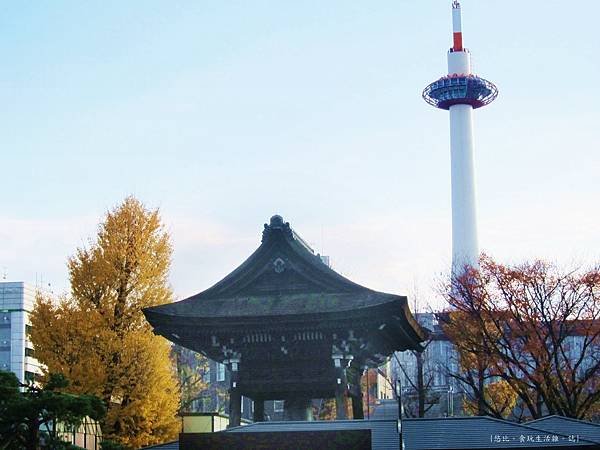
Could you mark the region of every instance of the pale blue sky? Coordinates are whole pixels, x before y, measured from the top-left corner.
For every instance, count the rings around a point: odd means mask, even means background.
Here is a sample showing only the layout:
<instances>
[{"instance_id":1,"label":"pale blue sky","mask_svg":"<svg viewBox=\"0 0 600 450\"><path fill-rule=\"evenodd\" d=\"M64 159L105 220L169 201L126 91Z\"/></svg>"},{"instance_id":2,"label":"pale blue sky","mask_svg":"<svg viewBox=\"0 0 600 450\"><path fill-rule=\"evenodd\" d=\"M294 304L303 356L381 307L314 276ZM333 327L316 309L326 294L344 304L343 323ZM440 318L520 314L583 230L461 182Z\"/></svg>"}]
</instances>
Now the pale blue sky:
<instances>
[{"instance_id":1,"label":"pale blue sky","mask_svg":"<svg viewBox=\"0 0 600 450\"><path fill-rule=\"evenodd\" d=\"M180 298L204 289L234 268L259 244L262 224L278 212L318 250L330 255L335 268L355 280L377 289L406 294L417 284L427 297L436 274L446 271L450 260L450 196L448 116L421 101L423 87L446 72L446 50L450 44L450 0L408 1L143 1L6 1L0 4L0 130L2 207L0 211L0 268L5 268L9 278L33 282L40 274L59 291L67 287L65 260L93 234L102 213L132 193L149 205L159 207L176 246L171 281ZM462 0L465 43L472 51L475 71L499 85L499 100L475 114L476 159L480 239L482 249L504 261L543 256L566 264L600 261L600 130L600 40L597 22L600 12L599 1L517 0Z\"/></svg>"}]
</instances>

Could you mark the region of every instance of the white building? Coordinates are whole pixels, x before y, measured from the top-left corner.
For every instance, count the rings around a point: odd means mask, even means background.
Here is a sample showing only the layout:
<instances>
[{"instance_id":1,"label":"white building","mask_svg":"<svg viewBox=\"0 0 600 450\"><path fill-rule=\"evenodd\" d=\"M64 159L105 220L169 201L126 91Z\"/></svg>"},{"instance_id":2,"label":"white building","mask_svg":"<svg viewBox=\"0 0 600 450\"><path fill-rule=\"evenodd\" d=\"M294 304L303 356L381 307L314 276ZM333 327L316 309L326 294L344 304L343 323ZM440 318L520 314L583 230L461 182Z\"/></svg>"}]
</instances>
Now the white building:
<instances>
[{"instance_id":1,"label":"white building","mask_svg":"<svg viewBox=\"0 0 600 450\"><path fill-rule=\"evenodd\" d=\"M29 320L29 315L34 305L36 289L23 282L0 282L0 370L11 371L17 376L20 382L34 381L41 371L38 361L34 358L33 347L27 336L27 331L30 327Z\"/></svg>"}]
</instances>

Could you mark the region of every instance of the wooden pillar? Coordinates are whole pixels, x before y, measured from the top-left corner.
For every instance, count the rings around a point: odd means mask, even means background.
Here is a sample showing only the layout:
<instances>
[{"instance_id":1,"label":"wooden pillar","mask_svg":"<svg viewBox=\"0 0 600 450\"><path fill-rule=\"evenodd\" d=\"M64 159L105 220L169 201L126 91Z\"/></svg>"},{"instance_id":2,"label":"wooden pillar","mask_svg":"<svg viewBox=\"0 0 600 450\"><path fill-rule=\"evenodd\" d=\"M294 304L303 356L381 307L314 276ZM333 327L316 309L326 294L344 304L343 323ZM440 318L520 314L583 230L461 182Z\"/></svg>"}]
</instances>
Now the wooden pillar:
<instances>
[{"instance_id":1,"label":"wooden pillar","mask_svg":"<svg viewBox=\"0 0 600 450\"><path fill-rule=\"evenodd\" d=\"M347 369L348 382L351 386L352 416L353 419L364 419L364 413L363 398L361 386L362 370L356 367L351 367Z\"/></svg>"},{"instance_id":2,"label":"wooden pillar","mask_svg":"<svg viewBox=\"0 0 600 450\"><path fill-rule=\"evenodd\" d=\"M336 391L336 420L347 420L347 407L345 391L344 389L338 388Z\"/></svg>"},{"instance_id":3,"label":"wooden pillar","mask_svg":"<svg viewBox=\"0 0 600 450\"><path fill-rule=\"evenodd\" d=\"M264 409L264 400L261 398L257 398L253 400L254 404L253 418L254 422L261 422L265 420Z\"/></svg>"},{"instance_id":4,"label":"wooden pillar","mask_svg":"<svg viewBox=\"0 0 600 450\"><path fill-rule=\"evenodd\" d=\"M347 362L344 358L334 354L332 357L334 362L336 378L335 382L336 416L336 420L343 420L347 419L347 394L346 396L347 387L346 368Z\"/></svg>"},{"instance_id":5,"label":"wooden pillar","mask_svg":"<svg viewBox=\"0 0 600 450\"><path fill-rule=\"evenodd\" d=\"M353 419L364 419L364 411L363 398L362 393L355 397L352 397L352 403Z\"/></svg>"},{"instance_id":6,"label":"wooden pillar","mask_svg":"<svg viewBox=\"0 0 600 450\"><path fill-rule=\"evenodd\" d=\"M238 366L239 360L230 360L230 367L231 379L229 392L230 396L229 403L229 423L228 427L235 427L241 425L241 393L238 385L239 377Z\"/></svg>"},{"instance_id":7,"label":"wooden pillar","mask_svg":"<svg viewBox=\"0 0 600 450\"><path fill-rule=\"evenodd\" d=\"M231 388L230 391L229 416L229 427L236 427L241 425L241 394L238 388Z\"/></svg>"}]
</instances>

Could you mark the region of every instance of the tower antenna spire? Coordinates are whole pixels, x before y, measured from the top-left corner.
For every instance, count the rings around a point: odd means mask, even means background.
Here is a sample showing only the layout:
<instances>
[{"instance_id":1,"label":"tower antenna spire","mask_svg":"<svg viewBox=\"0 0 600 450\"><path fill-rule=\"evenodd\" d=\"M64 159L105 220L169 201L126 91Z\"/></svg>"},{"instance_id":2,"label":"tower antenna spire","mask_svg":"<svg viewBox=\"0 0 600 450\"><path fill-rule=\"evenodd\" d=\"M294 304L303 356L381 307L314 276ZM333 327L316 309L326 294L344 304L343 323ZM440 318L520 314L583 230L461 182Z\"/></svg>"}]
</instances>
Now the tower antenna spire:
<instances>
[{"instance_id":1,"label":"tower antenna spire","mask_svg":"<svg viewBox=\"0 0 600 450\"><path fill-rule=\"evenodd\" d=\"M452 50L456 52L457 51L463 51L462 25L461 10L461 6L458 0L453 0L452 7L452 14L453 36L453 45Z\"/></svg>"}]
</instances>

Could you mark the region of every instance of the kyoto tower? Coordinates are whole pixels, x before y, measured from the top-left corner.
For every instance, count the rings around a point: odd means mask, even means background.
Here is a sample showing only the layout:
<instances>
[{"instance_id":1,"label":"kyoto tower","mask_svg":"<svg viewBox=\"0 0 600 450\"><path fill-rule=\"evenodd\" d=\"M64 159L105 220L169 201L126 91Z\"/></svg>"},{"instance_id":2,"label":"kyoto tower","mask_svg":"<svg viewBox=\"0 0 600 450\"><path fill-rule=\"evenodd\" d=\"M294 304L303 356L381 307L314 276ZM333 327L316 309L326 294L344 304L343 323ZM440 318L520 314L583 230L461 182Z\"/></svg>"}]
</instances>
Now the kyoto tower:
<instances>
[{"instance_id":1,"label":"kyoto tower","mask_svg":"<svg viewBox=\"0 0 600 450\"><path fill-rule=\"evenodd\" d=\"M449 110L450 116L452 208L452 275L460 275L466 266L478 267L479 250L477 232L473 153L473 123L472 116L473 110L489 104L497 97L498 91L494 84L471 73L470 53L463 45L461 17L461 7L458 0L452 2L453 44L448 53L448 75L428 85L422 94L425 101L439 109Z\"/></svg>"}]
</instances>

